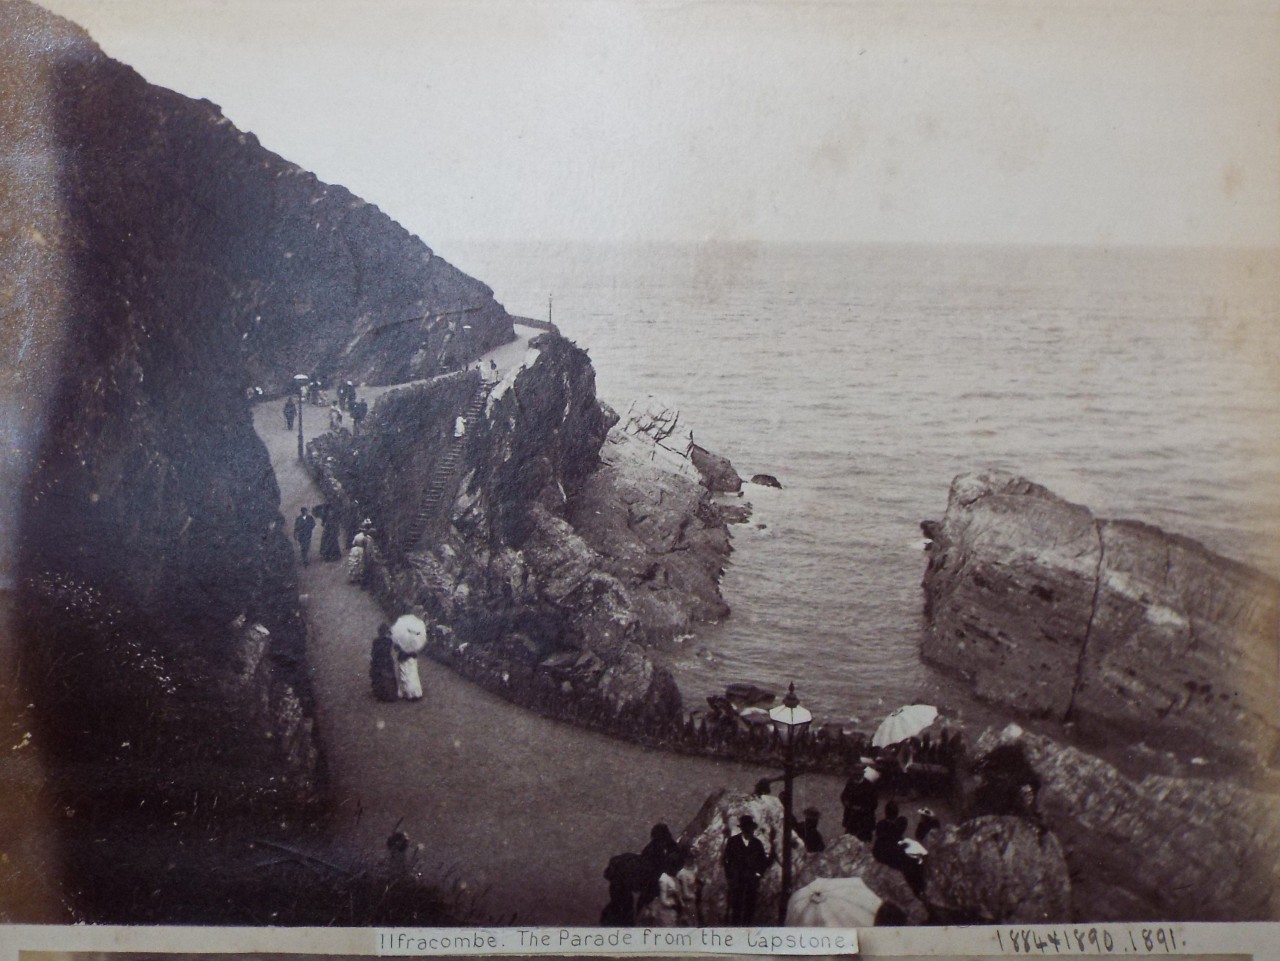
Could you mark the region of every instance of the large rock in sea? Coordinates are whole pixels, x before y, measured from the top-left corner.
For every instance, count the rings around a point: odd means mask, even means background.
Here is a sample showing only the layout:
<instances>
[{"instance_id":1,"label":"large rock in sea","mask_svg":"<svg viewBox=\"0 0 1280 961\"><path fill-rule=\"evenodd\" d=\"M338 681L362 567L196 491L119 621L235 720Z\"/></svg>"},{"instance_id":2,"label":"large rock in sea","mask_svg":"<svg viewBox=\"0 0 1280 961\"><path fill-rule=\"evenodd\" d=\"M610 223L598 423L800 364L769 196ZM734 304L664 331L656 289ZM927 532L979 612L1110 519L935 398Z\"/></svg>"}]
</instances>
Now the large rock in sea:
<instances>
[{"instance_id":1,"label":"large rock in sea","mask_svg":"<svg viewBox=\"0 0 1280 961\"><path fill-rule=\"evenodd\" d=\"M1030 716L1075 722L1081 733L1109 741L1126 738L1174 752L1188 760L1195 754L1248 763L1273 758L1280 738L1276 709L1280 692L1276 667L1280 646L1280 583L1255 569L1216 554L1191 540L1142 523L1101 519L1024 478L992 473L962 475L953 482L944 521L930 528L934 536L923 584L928 631L921 652L926 661L969 677L976 694Z\"/></svg>"},{"instance_id":2,"label":"large rock in sea","mask_svg":"<svg viewBox=\"0 0 1280 961\"><path fill-rule=\"evenodd\" d=\"M927 859L927 882L924 897L938 918L954 923L1011 924L1048 924L1072 920L1071 882L1063 852L1054 834L1023 818L1007 816L981 816L946 828L938 835L931 837Z\"/></svg>"},{"instance_id":3,"label":"large rock in sea","mask_svg":"<svg viewBox=\"0 0 1280 961\"><path fill-rule=\"evenodd\" d=\"M1094 755L1011 725L1002 731L985 733L975 745L979 755L1002 745L1019 745L1040 782L1036 810L1041 823L1058 837L1072 880L1073 917L1098 921L1175 920L1219 921L1274 920L1280 917L1280 797L1232 783L1215 772L1197 778L1128 773Z\"/></svg>"},{"instance_id":4,"label":"large rock in sea","mask_svg":"<svg viewBox=\"0 0 1280 961\"><path fill-rule=\"evenodd\" d=\"M690 459L702 478L703 483L711 492L735 493L741 490L742 480L727 458L709 451L696 444L691 444L689 450Z\"/></svg>"}]
</instances>

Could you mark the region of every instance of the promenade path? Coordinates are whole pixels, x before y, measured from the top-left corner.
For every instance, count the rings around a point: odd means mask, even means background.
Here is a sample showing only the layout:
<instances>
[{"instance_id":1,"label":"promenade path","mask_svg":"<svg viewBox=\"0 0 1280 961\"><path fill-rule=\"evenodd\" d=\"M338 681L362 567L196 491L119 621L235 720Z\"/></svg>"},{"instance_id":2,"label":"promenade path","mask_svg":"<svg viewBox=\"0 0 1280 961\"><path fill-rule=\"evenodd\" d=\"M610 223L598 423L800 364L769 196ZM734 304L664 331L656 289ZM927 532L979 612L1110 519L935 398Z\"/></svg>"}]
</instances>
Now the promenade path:
<instances>
[{"instance_id":1,"label":"promenade path","mask_svg":"<svg viewBox=\"0 0 1280 961\"><path fill-rule=\"evenodd\" d=\"M386 838L399 818L411 841L424 844L418 860L426 877L461 877L471 890L486 892L477 909L496 921L529 924L596 924L608 896L602 872L611 854L642 849L653 823L665 820L677 835L711 792L722 787L749 790L763 769L651 750L534 715L500 699L427 658L420 663L426 697L420 702L381 703L372 698L368 676L369 645L384 614L370 595L345 581L345 564L315 561L316 531L311 565L300 569L303 609L312 634L308 660L317 700L318 727L330 767L336 806L334 847L363 858L383 857ZM267 446L281 492L281 510L290 528L300 506L321 503L321 495L297 460L296 433L285 430L279 401L257 406L254 427ZM820 806L828 838L839 834L839 781L813 775L797 780L797 807ZM521 339L490 354L504 372L524 357L528 337L538 332L518 327ZM328 423L323 408L308 406L307 433ZM362 389L360 395L371 400L384 389Z\"/></svg>"}]
</instances>

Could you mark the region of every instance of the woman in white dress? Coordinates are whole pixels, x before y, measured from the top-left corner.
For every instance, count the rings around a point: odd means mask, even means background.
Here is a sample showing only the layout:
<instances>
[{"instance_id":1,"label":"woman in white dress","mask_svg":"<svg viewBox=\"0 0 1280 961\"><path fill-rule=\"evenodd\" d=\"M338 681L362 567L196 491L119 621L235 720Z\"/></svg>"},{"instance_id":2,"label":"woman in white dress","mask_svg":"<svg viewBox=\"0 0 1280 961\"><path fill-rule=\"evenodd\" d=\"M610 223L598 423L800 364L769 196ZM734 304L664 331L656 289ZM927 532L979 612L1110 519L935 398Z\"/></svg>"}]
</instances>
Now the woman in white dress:
<instances>
[{"instance_id":1,"label":"woman in white dress","mask_svg":"<svg viewBox=\"0 0 1280 961\"><path fill-rule=\"evenodd\" d=\"M418 667L418 655L414 653L407 653L397 649L395 653L396 659L396 674L399 697L404 700L416 700L424 697Z\"/></svg>"}]
</instances>

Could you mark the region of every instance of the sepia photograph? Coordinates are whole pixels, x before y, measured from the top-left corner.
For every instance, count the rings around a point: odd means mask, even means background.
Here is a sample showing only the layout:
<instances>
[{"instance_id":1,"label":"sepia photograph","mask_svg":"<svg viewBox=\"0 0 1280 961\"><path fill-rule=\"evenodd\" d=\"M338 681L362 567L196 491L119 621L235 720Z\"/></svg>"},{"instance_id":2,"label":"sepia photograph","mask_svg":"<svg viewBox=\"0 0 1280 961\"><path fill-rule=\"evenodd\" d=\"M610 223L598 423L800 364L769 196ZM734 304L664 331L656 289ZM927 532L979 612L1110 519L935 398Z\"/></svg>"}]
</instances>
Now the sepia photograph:
<instances>
[{"instance_id":1,"label":"sepia photograph","mask_svg":"<svg viewBox=\"0 0 1280 961\"><path fill-rule=\"evenodd\" d=\"M0 0L0 923L381 928L820 929L1052 924L1081 953L1190 951L1179 924L1280 919L1280 0L312 0Z\"/></svg>"}]
</instances>

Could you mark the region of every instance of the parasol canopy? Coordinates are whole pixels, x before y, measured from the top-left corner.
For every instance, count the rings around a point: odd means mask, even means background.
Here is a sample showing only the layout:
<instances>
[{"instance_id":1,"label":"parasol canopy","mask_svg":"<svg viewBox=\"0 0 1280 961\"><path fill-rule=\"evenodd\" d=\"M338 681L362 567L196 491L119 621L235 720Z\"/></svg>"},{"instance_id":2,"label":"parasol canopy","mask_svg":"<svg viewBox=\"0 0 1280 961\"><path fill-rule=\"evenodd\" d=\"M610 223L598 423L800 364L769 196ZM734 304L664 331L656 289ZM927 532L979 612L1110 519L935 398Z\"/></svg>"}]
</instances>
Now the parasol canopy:
<instances>
[{"instance_id":1,"label":"parasol canopy","mask_svg":"<svg viewBox=\"0 0 1280 961\"><path fill-rule=\"evenodd\" d=\"M856 928L874 926L876 913L883 901L859 878L820 878L794 892L788 901L786 919L787 926Z\"/></svg>"},{"instance_id":2,"label":"parasol canopy","mask_svg":"<svg viewBox=\"0 0 1280 961\"><path fill-rule=\"evenodd\" d=\"M406 614L398 618L391 627L391 637L394 644L399 650L407 654L418 654L425 646L427 638L426 626L422 619L414 615Z\"/></svg>"},{"instance_id":3,"label":"parasol canopy","mask_svg":"<svg viewBox=\"0 0 1280 961\"><path fill-rule=\"evenodd\" d=\"M900 707L890 714L881 724L873 736L872 743L876 748L896 744L918 734L933 723L938 715L937 707L929 705L917 704Z\"/></svg>"}]
</instances>

